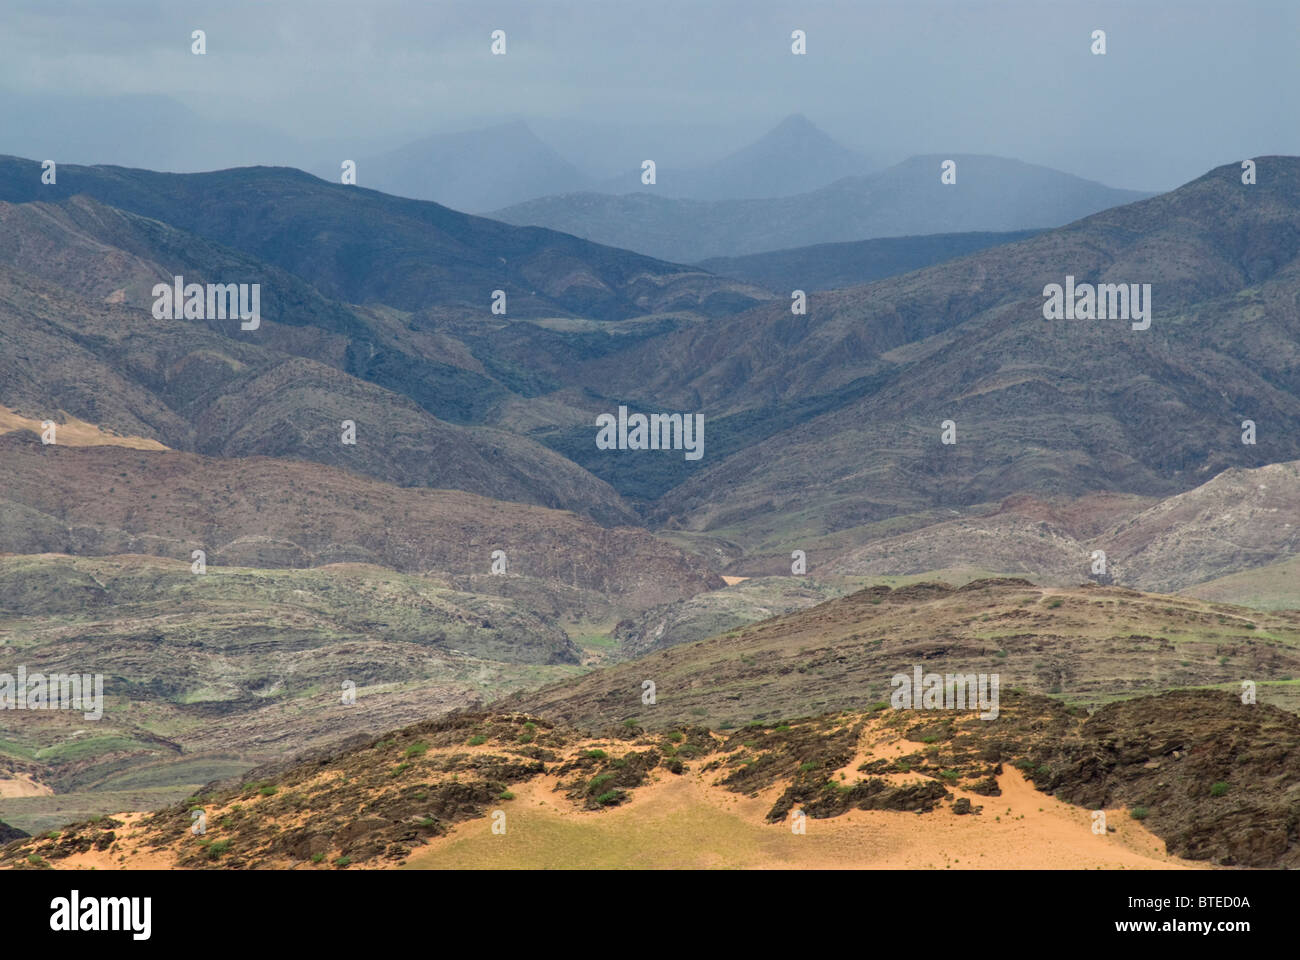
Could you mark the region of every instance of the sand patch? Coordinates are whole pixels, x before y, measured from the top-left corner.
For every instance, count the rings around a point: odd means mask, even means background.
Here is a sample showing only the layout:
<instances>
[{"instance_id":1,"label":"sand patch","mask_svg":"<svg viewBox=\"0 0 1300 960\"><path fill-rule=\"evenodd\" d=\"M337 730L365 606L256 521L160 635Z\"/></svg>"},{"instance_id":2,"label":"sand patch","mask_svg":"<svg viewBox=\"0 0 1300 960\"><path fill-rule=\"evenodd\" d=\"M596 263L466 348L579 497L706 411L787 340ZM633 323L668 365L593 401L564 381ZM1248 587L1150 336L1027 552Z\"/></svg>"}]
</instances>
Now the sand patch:
<instances>
[{"instance_id":1,"label":"sand patch","mask_svg":"<svg viewBox=\"0 0 1300 960\"><path fill-rule=\"evenodd\" d=\"M146 450L164 450L169 449L156 440L140 437L119 435L95 425L64 414L60 410L59 415L64 418L64 422L56 422L55 443L71 446L113 445ZM42 419L24 417L5 407L0 406L0 434L26 429L39 434L43 432Z\"/></svg>"},{"instance_id":2,"label":"sand patch","mask_svg":"<svg viewBox=\"0 0 1300 960\"><path fill-rule=\"evenodd\" d=\"M755 799L710 785L715 774L657 772L655 780L634 790L630 803L600 811L575 810L548 775L514 788L515 798L496 807L506 813L506 833L493 835L491 818L467 822L411 853L406 868L745 868L848 869L875 868L932 869L1135 869L1204 868L1208 865L1166 855L1162 841L1118 810L1106 814L1116 833L1092 834L1090 812L1038 792L1015 770L1008 767L999 779L1002 797L981 797L956 788L953 793L983 807L981 815L954 815L947 804L930 814L854 810L835 818L805 821L806 833L793 834L790 821L770 825L763 820L780 788L766 791Z\"/></svg>"},{"instance_id":3,"label":"sand patch","mask_svg":"<svg viewBox=\"0 0 1300 960\"><path fill-rule=\"evenodd\" d=\"M36 781L28 775L17 773L0 774L0 798L11 798L41 796L51 796L54 791L49 787Z\"/></svg>"}]
</instances>

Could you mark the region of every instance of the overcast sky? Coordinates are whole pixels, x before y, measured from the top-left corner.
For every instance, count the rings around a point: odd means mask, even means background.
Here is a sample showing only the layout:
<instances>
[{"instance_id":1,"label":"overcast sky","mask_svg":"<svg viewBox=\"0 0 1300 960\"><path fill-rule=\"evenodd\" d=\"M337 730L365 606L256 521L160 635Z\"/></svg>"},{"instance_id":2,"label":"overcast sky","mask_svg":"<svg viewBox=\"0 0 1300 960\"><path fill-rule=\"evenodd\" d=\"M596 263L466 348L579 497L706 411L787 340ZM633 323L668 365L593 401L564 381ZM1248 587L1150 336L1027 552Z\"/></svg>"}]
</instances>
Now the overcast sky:
<instances>
[{"instance_id":1,"label":"overcast sky","mask_svg":"<svg viewBox=\"0 0 1300 960\"><path fill-rule=\"evenodd\" d=\"M417 0L198 2L175 0L5 0L0 15L0 152L84 162L122 162L164 169L195 169L241 162L293 162L306 166L317 151L335 168L335 148L364 157L418 136L524 118L563 155L593 173L608 173L625 143L661 142L660 155L682 162L708 159L744 144L790 113L802 112L836 139L871 154L990 153L1041 163L1124 188L1168 189L1222 163L1262 154L1300 154L1300 0L1128 0L1118 3L998 0L811 2L676 0ZM490 55L490 32L506 30L508 54ZM790 32L807 31L807 56L791 55ZM193 29L206 30L207 56L190 54ZM1089 53L1094 29L1107 31L1107 55Z\"/></svg>"}]
</instances>

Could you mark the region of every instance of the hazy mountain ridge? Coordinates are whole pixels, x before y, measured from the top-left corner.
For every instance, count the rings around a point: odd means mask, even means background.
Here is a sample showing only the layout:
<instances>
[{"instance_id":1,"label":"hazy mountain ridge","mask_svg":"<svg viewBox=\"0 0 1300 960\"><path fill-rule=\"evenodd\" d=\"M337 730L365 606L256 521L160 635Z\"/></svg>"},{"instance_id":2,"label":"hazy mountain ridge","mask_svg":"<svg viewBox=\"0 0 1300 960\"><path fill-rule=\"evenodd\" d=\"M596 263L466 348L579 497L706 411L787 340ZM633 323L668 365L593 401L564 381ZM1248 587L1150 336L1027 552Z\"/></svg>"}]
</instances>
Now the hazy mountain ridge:
<instances>
[{"instance_id":1,"label":"hazy mountain ridge","mask_svg":"<svg viewBox=\"0 0 1300 960\"><path fill-rule=\"evenodd\" d=\"M837 142L799 113L785 118L758 139L708 164L686 166L660 161L655 188L641 184L641 158L629 159L625 173L603 178L584 174L520 120L479 129L429 135L358 163L358 184L392 194L440 203L453 209L480 213L551 195L583 191L618 195L648 188L667 196L711 200L782 197L817 189L843 177L864 174L878 168L878 162Z\"/></svg>"},{"instance_id":2,"label":"hazy mountain ridge","mask_svg":"<svg viewBox=\"0 0 1300 960\"><path fill-rule=\"evenodd\" d=\"M880 168L879 162L834 140L802 114L791 114L755 141L711 163L683 169L669 165L657 166L655 185L642 184L640 165L630 165L628 172L586 187L586 191L619 195L640 192L684 199L713 201L786 197L817 190L845 177L866 175ZM557 185L528 199L575 191Z\"/></svg>"},{"instance_id":3,"label":"hazy mountain ridge","mask_svg":"<svg viewBox=\"0 0 1300 960\"><path fill-rule=\"evenodd\" d=\"M357 161L358 184L390 194L435 202L451 208L473 213L493 209L555 191L580 189L588 184L587 178L530 130L522 120L473 131L432 134L375 157Z\"/></svg>"},{"instance_id":4,"label":"hazy mountain ridge","mask_svg":"<svg viewBox=\"0 0 1300 960\"><path fill-rule=\"evenodd\" d=\"M863 176L847 177L808 193L763 200L744 199L716 201L676 199L647 187L636 193L617 196L578 192L542 198L496 210L492 216L509 223L550 227L601 242L675 260L692 262L821 244L878 238L975 231L1012 231L1059 226L1101 210L1145 198L1150 194L1115 189L1053 170L1003 158L960 154L915 157L882 171ZM957 182L948 186L940 182L941 162L951 159L957 163Z\"/></svg>"}]
</instances>

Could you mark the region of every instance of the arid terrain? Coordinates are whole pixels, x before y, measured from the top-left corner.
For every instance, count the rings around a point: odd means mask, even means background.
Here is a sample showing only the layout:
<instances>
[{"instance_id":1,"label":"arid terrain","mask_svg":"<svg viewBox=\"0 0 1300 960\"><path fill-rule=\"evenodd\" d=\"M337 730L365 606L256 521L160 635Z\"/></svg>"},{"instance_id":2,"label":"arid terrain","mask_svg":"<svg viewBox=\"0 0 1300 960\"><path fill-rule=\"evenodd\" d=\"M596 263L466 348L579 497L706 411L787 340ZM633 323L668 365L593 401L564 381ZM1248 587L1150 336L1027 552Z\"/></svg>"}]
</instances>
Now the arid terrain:
<instances>
[{"instance_id":1,"label":"arid terrain","mask_svg":"<svg viewBox=\"0 0 1300 960\"><path fill-rule=\"evenodd\" d=\"M1142 868L1298 865L1291 794L1300 768L1300 720L1288 712L1203 691L1126 700L1090 715L1040 696L1013 694L996 723L955 712L875 710L716 731L689 725L653 734L629 724L595 737L520 714L461 714L411 727L349 749L255 771L237 785L215 786L162 811L97 818L4 847L0 862L20 869L132 867L329 869L351 867L681 867L685 866Z\"/></svg>"},{"instance_id":2,"label":"arid terrain","mask_svg":"<svg viewBox=\"0 0 1300 960\"><path fill-rule=\"evenodd\" d=\"M931 155L848 174L867 160L797 117L742 150L675 178L662 198L563 173L582 193L521 194L499 220L331 179L276 165L191 173L68 163L46 184L38 160L0 156L0 694L17 674L76 674L103 680L102 715L8 702L0 713L0 829L5 865L24 867L718 866L1031 867L1295 866L1298 846L1292 754L1300 691L1300 378L1300 158L1263 155L1248 191L1237 164L1217 166L1162 194L1119 189L1020 161L958 153L970 192L934 193ZM913 671L1000 677L1005 714L987 721L889 708L893 677ZM1041 290L1068 277L1098 284L1138 277L1152 288L1149 319L1045 320ZM424 141L376 158L393 183L407 183L430 151L511 141L558 175L566 170L526 126ZM257 321L158 307L156 290L187 277L200 286L255 282L264 293ZM594 426L627 408L667 425L651 447L600 442ZM438 158L465 178L447 186L494 210L468 159ZM700 424L698 458L673 441L672 417ZM595 242L655 222L663 231L625 249ZM756 156L788 169L786 194L749 167ZM704 209L727 215L708 233L690 226ZM206 811L206 833L189 833L194 807Z\"/></svg>"}]
</instances>

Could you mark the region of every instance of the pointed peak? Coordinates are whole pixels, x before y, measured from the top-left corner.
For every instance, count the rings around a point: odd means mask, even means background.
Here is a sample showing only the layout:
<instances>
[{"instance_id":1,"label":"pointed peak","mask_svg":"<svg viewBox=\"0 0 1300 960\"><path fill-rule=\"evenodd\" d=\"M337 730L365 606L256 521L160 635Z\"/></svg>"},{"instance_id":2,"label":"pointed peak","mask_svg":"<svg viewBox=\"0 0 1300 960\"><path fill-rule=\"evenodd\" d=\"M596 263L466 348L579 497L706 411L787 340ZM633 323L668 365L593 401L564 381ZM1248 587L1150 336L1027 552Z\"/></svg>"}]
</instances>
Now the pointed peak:
<instances>
[{"instance_id":1,"label":"pointed peak","mask_svg":"<svg viewBox=\"0 0 1300 960\"><path fill-rule=\"evenodd\" d=\"M772 132L793 132L814 131L818 129L803 113L793 113L785 117L773 128Z\"/></svg>"}]
</instances>

